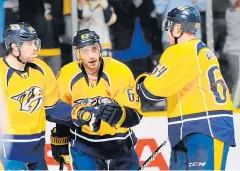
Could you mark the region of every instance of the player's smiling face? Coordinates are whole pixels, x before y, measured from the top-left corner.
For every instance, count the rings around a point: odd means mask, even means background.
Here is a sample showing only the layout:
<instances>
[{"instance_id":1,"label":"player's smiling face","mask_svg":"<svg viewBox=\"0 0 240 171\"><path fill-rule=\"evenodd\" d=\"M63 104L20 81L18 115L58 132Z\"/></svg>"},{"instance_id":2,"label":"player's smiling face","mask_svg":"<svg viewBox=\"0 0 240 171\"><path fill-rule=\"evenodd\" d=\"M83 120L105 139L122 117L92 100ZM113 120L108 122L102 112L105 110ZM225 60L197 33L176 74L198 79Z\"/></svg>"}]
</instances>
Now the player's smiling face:
<instances>
[{"instance_id":1,"label":"player's smiling face","mask_svg":"<svg viewBox=\"0 0 240 171\"><path fill-rule=\"evenodd\" d=\"M77 54L81 55L79 56L82 61L83 64L85 68L93 69L94 70L99 67L99 65L100 59L99 61L100 55L100 49L98 45L96 44L97 45L93 45L87 46L83 48L78 49L79 54L78 52Z\"/></svg>"}]
</instances>

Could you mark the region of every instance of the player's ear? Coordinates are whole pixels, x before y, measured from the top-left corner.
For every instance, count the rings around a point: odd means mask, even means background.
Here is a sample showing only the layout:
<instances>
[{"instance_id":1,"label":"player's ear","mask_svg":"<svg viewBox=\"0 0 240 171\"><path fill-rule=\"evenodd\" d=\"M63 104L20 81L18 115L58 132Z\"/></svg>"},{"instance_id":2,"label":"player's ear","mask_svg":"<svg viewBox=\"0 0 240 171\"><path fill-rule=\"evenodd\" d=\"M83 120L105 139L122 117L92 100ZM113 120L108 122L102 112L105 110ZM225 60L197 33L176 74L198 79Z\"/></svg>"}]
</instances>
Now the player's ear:
<instances>
[{"instance_id":1,"label":"player's ear","mask_svg":"<svg viewBox=\"0 0 240 171\"><path fill-rule=\"evenodd\" d=\"M12 53L16 56L19 56L20 54L20 52L16 43L13 43L10 45L12 50L11 49Z\"/></svg>"},{"instance_id":2,"label":"player's ear","mask_svg":"<svg viewBox=\"0 0 240 171\"><path fill-rule=\"evenodd\" d=\"M176 24L176 30L178 33L182 31L182 27L181 24Z\"/></svg>"},{"instance_id":3,"label":"player's ear","mask_svg":"<svg viewBox=\"0 0 240 171\"><path fill-rule=\"evenodd\" d=\"M13 43L10 45L11 47L14 51L18 50L16 43Z\"/></svg>"},{"instance_id":4,"label":"player's ear","mask_svg":"<svg viewBox=\"0 0 240 171\"><path fill-rule=\"evenodd\" d=\"M175 32L177 35L177 37L181 35L182 31L182 27L181 24L175 24Z\"/></svg>"}]
</instances>

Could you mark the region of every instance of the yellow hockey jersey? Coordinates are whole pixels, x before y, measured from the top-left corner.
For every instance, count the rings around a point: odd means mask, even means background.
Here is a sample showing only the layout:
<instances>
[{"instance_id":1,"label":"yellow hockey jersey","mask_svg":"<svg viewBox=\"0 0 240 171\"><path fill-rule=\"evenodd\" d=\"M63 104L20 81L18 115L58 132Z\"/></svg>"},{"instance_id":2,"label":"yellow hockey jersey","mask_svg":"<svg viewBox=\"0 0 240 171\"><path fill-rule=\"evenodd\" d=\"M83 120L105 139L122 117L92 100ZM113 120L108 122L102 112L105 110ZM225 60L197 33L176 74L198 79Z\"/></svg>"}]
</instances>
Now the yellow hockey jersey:
<instances>
[{"instance_id":1,"label":"yellow hockey jersey","mask_svg":"<svg viewBox=\"0 0 240 171\"><path fill-rule=\"evenodd\" d=\"M168 48L163 54L160 59L159 65L154 69L151 75L146 77L141 87L144 96L149 100L158 101L162 97L167 97L169 125L169 138L172 146L174 146L185 136L192 133L202 133L221 140L230 145L235 145L233 122L232 113L233 108L232 103L227 86L221 74L219 64L217 58L211 50L207 48L205 44L199 40L195 39L187 42L177 44Z\"/></svg>"},{"instance_id":2,"label":"yellow hockey jersey","mask_svg":"<svg viewBox=\"0 0 240 171\"><path fill-rule=\"evenodd\" d=\"M72 123L71 118L71 106L60 101L58 91L56 78L49 67L42 61L35 58L33 63L27 63L24 71L19 71L14 69L9 66L5 58L0 58L0 81L4 100L6 104L7 118L4 118L4 122L1 131L3 143L1 146L4 152L4 157L9 159L16 160L28 163L35 162L42 160L44 156L46 117L51 121L55 121L60 113L66 113L66 115L63 114L60 120L64 121L65 120L68 125ZM61 122L59 123L64 124L65 122Z\"/></svg>"},{"instance_id":3,"label":"yellow hockey jersey","mask_svg":"<svg viewBox=\"0 0 240 171\"><path fill-rule=\"evenodd\" d=\"M136 124L138 124L142 117L139 113L141 106L138 97L134 91L135 81L132 73L129 68L122 63L112 58L105 57L101 59L101 63L98 80L95 82L89 82L84 68L79 66L77 62L73 62L65 66L61 69L57 80L59 86L61 99L66 102L73 105L78 104L89 104L96 108L102 103L109 103L114 100L118 102L120 105L125 107L127 115L135 115L137 118ZM136 144L136 138L131 129L122 127L118 128L112 127L107 123L102 120L100 128L97 132L93 132L85 125L81 127L72 126L70 130L74 143L71 144L78 147L85 152L97 158L110 159L127 152Z\"/></svg>"}]
</instances>

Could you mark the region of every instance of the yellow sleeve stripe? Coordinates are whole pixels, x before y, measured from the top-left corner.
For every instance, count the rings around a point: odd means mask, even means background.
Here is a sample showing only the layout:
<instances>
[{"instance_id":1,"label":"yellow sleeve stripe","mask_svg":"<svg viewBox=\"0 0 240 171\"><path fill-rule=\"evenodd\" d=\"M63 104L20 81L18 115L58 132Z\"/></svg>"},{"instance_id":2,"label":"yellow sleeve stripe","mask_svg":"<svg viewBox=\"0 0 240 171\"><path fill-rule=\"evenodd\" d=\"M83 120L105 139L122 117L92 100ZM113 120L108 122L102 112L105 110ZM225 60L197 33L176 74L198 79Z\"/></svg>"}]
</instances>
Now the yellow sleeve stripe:
<instances>
[{"instance_id":1,"label":"yellow sleeve stripe","mask_svg":"<svg viewBox=\"0 0 240 171\"><path fill-rule=\"evenodd\" d=\"M108 48L112 49L110 48L112 48L112 44L110 43L106 43L101 45L103 49Z\"/></svg>"},{"instance_id":2,"label":"yellow sleeve stripe","mask_svg":"<svg viewBox=\"0 0 240 171\"><path fill-rule=\"evenodd\" d=\"M121 126L126 119L126 111L124 107L122 107L123 114L122 115L119 121L115 126L116 129L121 127Z\"/></svg>"},{"instance_id":3,"label":"yellow sleeve stripe","mask_svg":"<svg viewBox=\"0 0 240 171\"><path fill-rule=\"evenodd\" d=\"M53 48L49 49L41 49L38 53L39 56L45 57L49 57L60 56L61 54L61 49L59 48Z\"/></svg>"},{"instance_id":4,"label":"yellow sleeve stripe","mask_svg":"<svg viewBox=\"0 0 240 171\"><path fill-rule=\"evenodd\" d=\"M214 142L214 170L221 170L223 158L224 148L224 142L223 142L219 140L214 138L213 140Z\"/></svg>"},{"instance_id":5,"label":"yellow sleeve stripe","mask_svg":"<svg viewBox=\"0 0 240 171\"><path fill-rule=\"evenodd\" d=\"M64 0L63 4L64 2L63 7L63 15L66 15L71 14L71 0Z\"/></svg>"}]
</instances>

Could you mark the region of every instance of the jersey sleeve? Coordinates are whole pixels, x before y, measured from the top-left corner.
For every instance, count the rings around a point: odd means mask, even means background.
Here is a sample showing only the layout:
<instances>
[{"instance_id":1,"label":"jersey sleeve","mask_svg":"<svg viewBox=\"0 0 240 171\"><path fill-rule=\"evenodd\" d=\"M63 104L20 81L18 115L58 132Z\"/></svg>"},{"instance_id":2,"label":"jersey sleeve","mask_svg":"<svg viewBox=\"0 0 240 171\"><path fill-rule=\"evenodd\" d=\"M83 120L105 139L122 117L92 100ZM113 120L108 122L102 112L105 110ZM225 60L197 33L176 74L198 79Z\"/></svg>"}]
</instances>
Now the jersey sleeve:
<instances>
[{"instance_id":1,"label":"jersey sleeve","mask_svg":"<svg viewBox=\"0 0 240 171\"><path fill-rule=\"evenodd\" d=\"M140 122L142 118L141 107L141 103L139 97L136 92L135 89L135 81L132 73L129 68L128 72L127 72L123 74L127 79L125 80L127 84L123 87L122 86L122 91L119 91L119 93L117 93L114 99L115 100L122 106L123 106L125 110L127 115L125 120L121 127L125 127L127 128L132 127L140 123Z\"/></svg>"},{"instance_id":2,"label":"jersey sleeve","mask_svg":"<svg viewBox=\"0 0 240 171\"><path fill-rule=\"evenodd\" d=\"M72 98L69 86L69 80L68 82L66 75L68 74L65 74L64 69L62 69L58 72L57 77L57 82L59 90L60 99L65 102L69 104L71 104Z\"/></svg>"},{"instance_id":3,"label":"jersey sleeve","mask_svg":"<svg viewBox=\"0 0 240 171\"><path fill-rule=\"evenodd\" d=\"M59 94L57 84L56 78L53 73L51 69L47 66L45 68L46 73L45 71L45 75L44 90L44 100L45 106L53 106L59 99Z\"/></svg>"},{"instance_id":4,"label":"jersey sleeve","mask_svg":"<svg viewBox=\"0 0 240 171\"><path fill-rule=\"evenodd\" d=\"M120 104L123 106L129 107L133 108L138 109L141 107L141 103L140 105L138 94L137 96L135 89L135 80L131 71L129 69L128 72L124 72L124 74L123 74L125 79L124 80L124 84L115 96L114 99L115 100Z\"/></svg>"},{"instance_id":5,"label":"jersey sleeve","mask_svg":"<svg viewBox=\"0 0 240 171\"><path fill-rule=\"evenodd\" d=\"M45 70L44 89L44 102L46 114L46 117L48 121L53 122L60 124L66 125L68 126L72 124L71 112L72 106L60 100L59 96L59 92L56 79L51 69L45 64Z\"/></svg>"},{"instance_id":6,"label":"jersey sleeve","mask_svg":"<svg viewBox=\"0 0 240 171\"><path fill-rule=\"evenodd\" d=\"M197 63L197 57L191 56L186 52L181 52L176 49L172 48L170 48L165 51L160 60L160 62L158 66L154 69L150 75L146 77L143 83L141 88L143 92L144 96L149 97L147 98L163 97L167 97L171 96L175 94L200 75L200 73L198 69L199 67Z\"/></svg>"}]
</instances>

